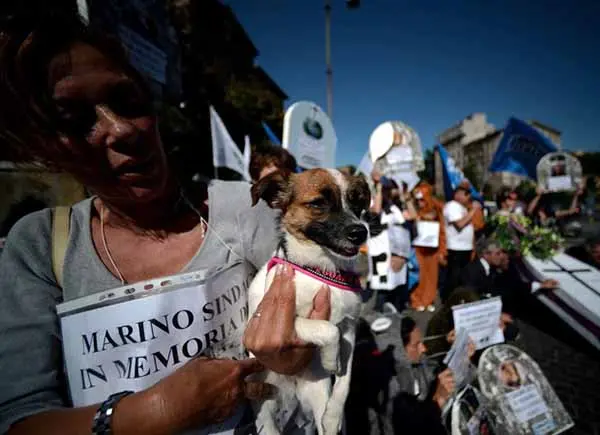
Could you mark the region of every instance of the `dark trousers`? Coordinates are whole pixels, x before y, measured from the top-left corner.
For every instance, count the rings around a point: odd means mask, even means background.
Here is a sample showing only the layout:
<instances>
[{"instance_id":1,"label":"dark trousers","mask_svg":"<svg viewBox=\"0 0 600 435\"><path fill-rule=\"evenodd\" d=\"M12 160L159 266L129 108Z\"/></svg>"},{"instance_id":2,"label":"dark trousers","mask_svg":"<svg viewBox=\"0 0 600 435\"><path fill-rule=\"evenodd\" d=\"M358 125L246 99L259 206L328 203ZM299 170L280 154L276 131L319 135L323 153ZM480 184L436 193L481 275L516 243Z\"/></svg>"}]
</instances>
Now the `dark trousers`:
<instances>
[{"instance_id":1,"label":"dark trousers","mask_svg":"<svg viewBox=\"0 0 600 435\"><path fill-rule=\"evenodd\" d=\"M408 300L408 288L406 284L401 285L390 291L385 290L381 290L375 291L376 295L375 305L374 310L381 312L383 307L384 303L389 302L400 312L403 311Z\"/></svg>"},{"instance_id":2,"label":"dark trousers","mask_svg":"<svg viewBox=\"0 0 600 435\"><path fill-rule=\"evenodd\" d=\"M450 294L460 285L461 273L464 267L468 265L471 259L472 251L458 251L448 250L448 260L446 281L441 295L440 295L443 302L447 299Z\"/></svg>"}]
</instances>

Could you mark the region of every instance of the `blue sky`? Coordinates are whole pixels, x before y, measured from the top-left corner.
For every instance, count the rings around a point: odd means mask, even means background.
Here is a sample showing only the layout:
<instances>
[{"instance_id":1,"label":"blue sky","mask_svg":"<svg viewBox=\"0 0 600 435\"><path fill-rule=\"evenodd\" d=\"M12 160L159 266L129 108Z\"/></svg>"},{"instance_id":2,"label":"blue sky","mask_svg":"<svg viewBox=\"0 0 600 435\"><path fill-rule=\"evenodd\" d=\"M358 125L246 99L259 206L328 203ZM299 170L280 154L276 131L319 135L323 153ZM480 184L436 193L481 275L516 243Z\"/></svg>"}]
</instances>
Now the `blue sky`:
<instances>
[{"instance_id":1,"label":"blue sky","mask_svg":"<svg viewBox=\"0 0 600 435\"><path fill-rule=\"evenodd\" d=\"M563 131L563 146L568 149L600 150L600 1L516 0L466 1L362 0L360 10L346 10L344 0L332 0L332 51L334 78L334 123L338 137L337 164L357 164L367 148L369 135L378 124L387 120L401 120L416 129L426 149L433 145L437 134L473 112L485 112L493 124L502 127L509 116L538 120ZM326 109L326 85L324 51L324 2L320 0L231 0L224 2L231 6L261 53L257 60L290 96L289 104L301 100L312 100Z\"/></svg>"}]
</instances>

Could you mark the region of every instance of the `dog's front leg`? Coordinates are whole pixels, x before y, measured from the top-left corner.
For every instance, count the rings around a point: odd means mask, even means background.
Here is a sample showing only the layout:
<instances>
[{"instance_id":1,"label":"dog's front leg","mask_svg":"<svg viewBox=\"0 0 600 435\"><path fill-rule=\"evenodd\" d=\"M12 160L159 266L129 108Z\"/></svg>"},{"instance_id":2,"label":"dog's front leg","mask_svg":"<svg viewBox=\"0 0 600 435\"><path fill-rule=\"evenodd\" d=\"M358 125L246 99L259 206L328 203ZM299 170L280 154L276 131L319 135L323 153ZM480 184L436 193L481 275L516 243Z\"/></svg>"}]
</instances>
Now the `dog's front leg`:
<instances>
[{"instance_id":1,"label":"dog's front leg","mask_svg":"<svg viewBox=\"0 0 600 435\"><path fill-rule=\"evenodd\" d=\"M325 413L327 404L331 394L331 379L329 375L323 375L319 377L315 377L313 373L308 373L297 378L296 386L297 390L297 396L301 403L304 410L310 410L314 419L315 425L317 429L318 435L323 435L323 428L321 422Z\"/></svg>"},{"instance_id":2,"label":"dog's front leg","mask_svg":"<svg viewBox=\"0 0 600 435\"><path fill-rule=\"evenodd\" d=\"M324 369L331 373L336 373L339 369L339 358L340 332L337 326L325 320L315 320L297 317L295 323L295 329L298 336L303 341L314 344L320 348L321 362Z\"/></svg>"},{"instance_id":3,"label":"dog's front leg","mask_svg":"<svg viewBox=\"0 0 600 435\"><path fill-rule=\"evenodd\" d=\"M336 377L332 393L327 404L326 410L322 420L323 432L326 435L336 435L340 432L344 413L345 403L349 392L356 330L356 322L347 318L341 325L342 331L342 336L341 353L340 357L343 362L343 373Z\"/></svg>"}]
</instances>

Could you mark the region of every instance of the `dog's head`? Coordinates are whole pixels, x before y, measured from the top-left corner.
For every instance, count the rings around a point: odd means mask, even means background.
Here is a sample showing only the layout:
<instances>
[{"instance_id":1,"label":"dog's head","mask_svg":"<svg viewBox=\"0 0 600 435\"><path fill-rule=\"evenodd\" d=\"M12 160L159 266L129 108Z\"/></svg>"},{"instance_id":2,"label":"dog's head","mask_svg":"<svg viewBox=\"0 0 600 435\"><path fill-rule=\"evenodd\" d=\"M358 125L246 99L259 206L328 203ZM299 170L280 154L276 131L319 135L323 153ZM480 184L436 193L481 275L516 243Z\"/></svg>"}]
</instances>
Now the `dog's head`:
<instances>
[{"instance_id":1,"label":"dog's head","mask_svg":"<svg viewBox=\"0 0 600 435\"><path fill-rule=\"evenodd\" d=\"M312 245L325 249L338 258L351 260L358 254L360 246L366 241L368 234L365 224L360 221L361 214L368 209L370 202L370 192L366 181L361 177L344 175L336 170L315 169L285 177L279 171L262 179L252 187L253 204L257 203L261 197L272 207L282 210L281 223L283 232L305 247Z\"/></svg>"}]
</instances>

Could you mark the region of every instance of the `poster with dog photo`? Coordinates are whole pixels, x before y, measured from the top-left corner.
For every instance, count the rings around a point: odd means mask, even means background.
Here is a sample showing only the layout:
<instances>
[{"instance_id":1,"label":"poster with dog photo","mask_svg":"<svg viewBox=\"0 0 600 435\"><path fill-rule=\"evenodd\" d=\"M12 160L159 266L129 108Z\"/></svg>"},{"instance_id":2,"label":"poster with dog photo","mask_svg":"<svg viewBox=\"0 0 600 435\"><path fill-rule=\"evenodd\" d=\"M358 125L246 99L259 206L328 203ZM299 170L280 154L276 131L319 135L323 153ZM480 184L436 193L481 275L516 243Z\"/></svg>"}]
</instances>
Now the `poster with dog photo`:
<instances>
[{"instance_id":1,"label":"poster with dog photo","mask_svg":"<svg viewBox=\"0 0 600 435\"><path fill-rule=\"evenodd\" d=\"M539 162L536 168L538 181L539 186L548 191L552 192L571 191L576 189L582 179L582 169L579 160L574 156L570 154L562 152L553 152L545 155Z\"/></svg>"},{"instance_id":2,"label":"poster with dog photo","mask_svg":"<svg viewBox=\"0 0 600 435\"><path fill-rule=\"evenodd\" d=\"M490 401L490 408L502 426L506 428L507 433L518 435L559 434L574 426L573 421L536 362L521 350L511 345L501 344L486 349L481 356L478 367L478 379L481 392Z\"/></svg>"}]
</instances>

